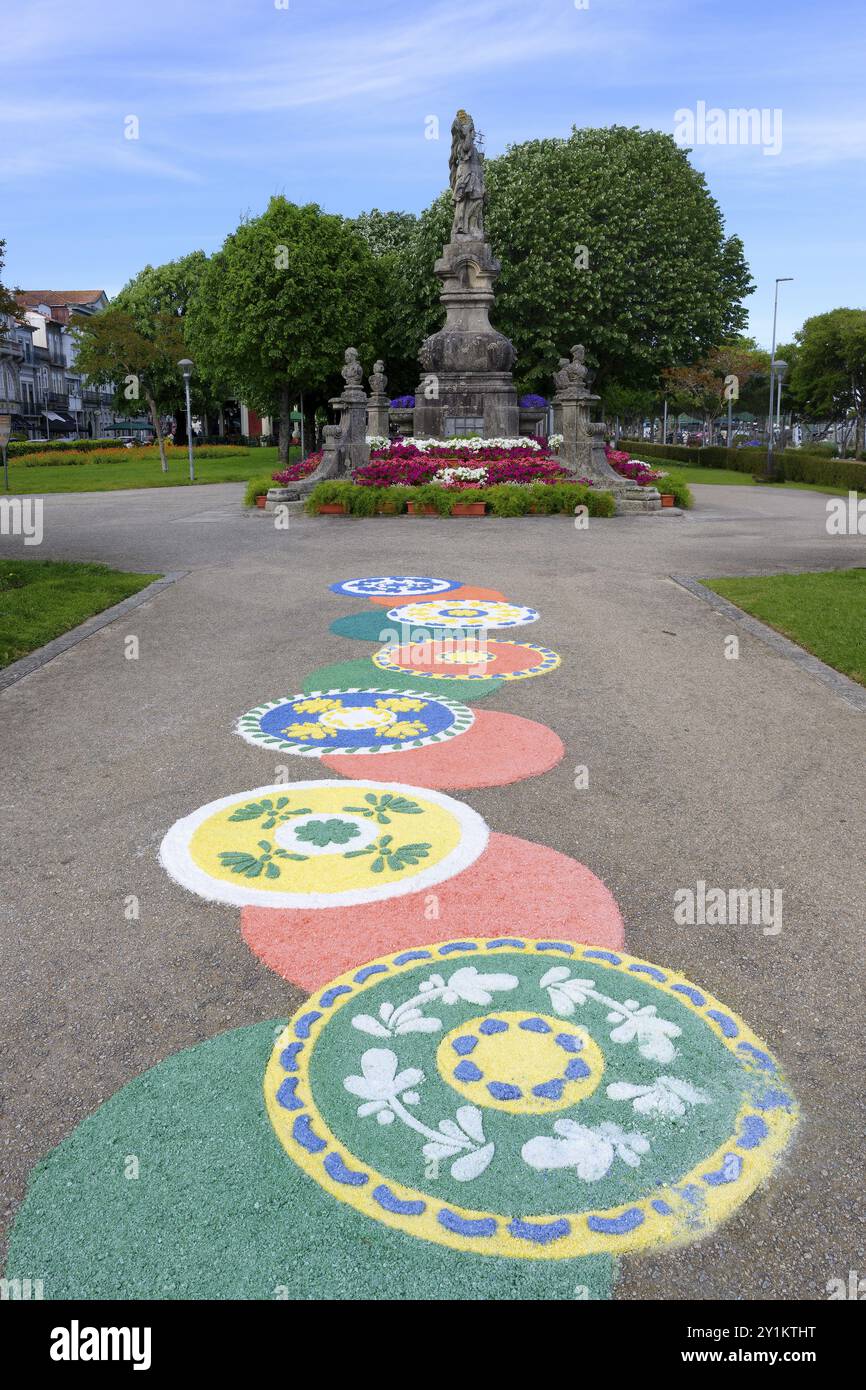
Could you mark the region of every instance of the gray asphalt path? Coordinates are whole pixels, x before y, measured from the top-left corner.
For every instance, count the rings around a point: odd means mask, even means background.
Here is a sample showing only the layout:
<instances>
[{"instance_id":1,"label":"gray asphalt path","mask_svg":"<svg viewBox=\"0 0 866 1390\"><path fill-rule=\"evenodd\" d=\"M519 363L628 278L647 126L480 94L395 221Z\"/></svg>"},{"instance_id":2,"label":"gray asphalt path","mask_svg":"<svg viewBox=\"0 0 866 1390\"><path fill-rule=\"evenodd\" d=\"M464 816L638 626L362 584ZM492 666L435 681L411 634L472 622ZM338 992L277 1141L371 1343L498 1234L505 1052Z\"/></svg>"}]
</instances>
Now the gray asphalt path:
<instances>
[{"instance_id":1,"label":"gray asphalt path","mask_svg":"<svg viewBox=\"0 0 866 1390\"><path fill-rule=\"evenodd\" d=\"M696 1245L623 1262L618 1298L823 1298L827 1280L866 1270L863 1218L864 715L761 641L741 632L739 661L725 660L726 620L669 578L866 565L864 539L827 536L824 496L798 491L702 487L691 515L593 521L581 532L567 519L293 519L285 532L261 514L242 514L237 484L203 488L47 497L41 548L0 537L0 555L99 560L127 569L189 572L181 581L0 694L4 795L2 933L3 1188L7 1217L21 1198L29 1168L106 1097L164 1056L229 1028L288 1012L299 996L254 958L240 939L237 910L201 902L170 882L155 860L160 839L173 820L215 797L274 780L274 759L231 735L234 717L266 698L295 691L316 666L361 655L370 648L329 634L329 621L357 605L326 590L336 578L391 572L439 573L500 590L543 615L524 636L561 652L562 668L548 678L505 685L489 704L553 726L567 745L567 759L547 776L505 788L460 794L497 829L548 844L587 863L621 903L631 952L682 971L743 1015L779 1055L804 1112L798 1136L775 1176L723 1228ZM725 888L754 885L784 890L784 930L766 937L759 927L680 927L673 922L673 894L700 879ZM123 656L128 634L139 638L139 660ZM130 894L141 903L138 922L123 915ZM589 767L589 788L573 786L578 764Z\"/></svg>"}]
</instances>

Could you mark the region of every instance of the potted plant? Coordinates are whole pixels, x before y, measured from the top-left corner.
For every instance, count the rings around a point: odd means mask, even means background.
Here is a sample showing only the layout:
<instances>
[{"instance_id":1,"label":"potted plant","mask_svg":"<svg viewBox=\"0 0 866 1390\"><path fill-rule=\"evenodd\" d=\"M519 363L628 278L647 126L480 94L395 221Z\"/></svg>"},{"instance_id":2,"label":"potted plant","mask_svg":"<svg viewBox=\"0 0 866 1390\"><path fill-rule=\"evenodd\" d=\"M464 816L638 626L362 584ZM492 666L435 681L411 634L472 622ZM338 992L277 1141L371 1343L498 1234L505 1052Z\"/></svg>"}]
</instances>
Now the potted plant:
<instances>
[{"instance_id":1,"label":"potted plant","mask_svg":"<svg viewBox=\"0 0 866 1390\"><path fill-rule=\"evenodd\" d=\"M317 485L310 494L305 504L305 509L308 513L316 515L346 515L348 511L346 488L353 486L344 482L335 480L323 482Z\"/></svg>"},{"instance_id":2,"label":"potted plant","mask_svg":"<svg viewBox=\"0 0 866 1390\"><path fill-rule=\"evenodd\" d=\"M482 493L477 489L462 489L458 493L452 505L451 516L484 516L486 512L486 504Z\"/></svg>"},{"instance_id":3,"label":"potted plant","mask_svg":"<svg viewBox=\"0 0 866 1390\"><path fill-rule=\"evenodd\" d=\"M443 487L431 484L427 484L413 488L410 500L407 505L407 510L410 515L439 516L446 516L450 514L454 497Z\"/></svg>"},{"instance_id":4,"label":"potted plant","mask_svg":"<svg viewBox=\"0 0 866 1390\"><path fill-rule=\"evenodd\" d=\"M255 506L261 510L266 506L267 494L273 483L270 478L257 478L249 481L245 493L245 505L249 507Z\"/></svg>"},{"instance_id":5,"label":"potted plant","mask_svg":"<svg viewBox=\"0 0 866 1390\"><path fill-rule=\"evenodd\" d=\"M660 494L661 504L662 507L671 508L675 506L675 498L674 494L664 492Z\"/></svg>"}]
</instances>

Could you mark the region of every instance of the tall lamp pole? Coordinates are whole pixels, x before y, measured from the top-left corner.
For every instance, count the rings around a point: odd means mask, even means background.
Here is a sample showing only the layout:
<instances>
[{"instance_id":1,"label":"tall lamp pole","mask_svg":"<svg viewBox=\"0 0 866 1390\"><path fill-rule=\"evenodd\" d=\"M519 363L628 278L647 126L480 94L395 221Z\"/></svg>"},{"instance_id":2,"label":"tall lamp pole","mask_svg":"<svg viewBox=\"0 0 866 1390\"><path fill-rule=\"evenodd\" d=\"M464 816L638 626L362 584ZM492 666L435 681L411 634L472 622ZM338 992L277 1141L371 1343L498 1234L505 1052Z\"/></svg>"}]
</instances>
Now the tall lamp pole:
<instances>
[{"instance_id":1,"label":"tall lamp pole","mask_svg":"<svg viewBox=\"0 0 866 1390\"><path fill-rule=\"evenodd\" d=\"M7 493L9 489L8 466L8 457L7 450L11 432L12 419L10 402L8 409L5 402L0 402L0 447L3 457L4 486Z\"/></svg>"},{"instance_id":2,"label":"tall lamp pole","mask_svg":"<svg viewBox=\"0 0 866 1390\"><path fill-rule=\"evenodd\" d=\"M192 439L192 424L190 390L190 379L194 364L191 359L182 359L177 363L183 374L185 390L189 467L189 479L192 484L195 480L193 444Z\"/></svg>"},{"instance_id":3,"label":"tall lamp pole","mask_svg":"<svg viewBox=\"0 0 866 1390\"><path fill-rule=\"evenodd\" d=\"M781 404L783 381L789 365L781 359L777 359L775 363L775 371L777 384L776 397L776 412L775 427L776 431L779 435L780 440L783 444L781 429Z\"/></svg>"},{"instance_id":4,"label":"tall lamp pole","mask_svg":"<svg viewBox=\"0 0 866 1390\"><path fill-rule=\"evenodd\" d=\"M777 277L775 281L774 308L770 371L769 401L768 420L768 443L765 474L765 480L770 481L775 481L774 444L774 425L775 359L779 284L792 281L794 277Z\"/></svg>"}]
</instances>

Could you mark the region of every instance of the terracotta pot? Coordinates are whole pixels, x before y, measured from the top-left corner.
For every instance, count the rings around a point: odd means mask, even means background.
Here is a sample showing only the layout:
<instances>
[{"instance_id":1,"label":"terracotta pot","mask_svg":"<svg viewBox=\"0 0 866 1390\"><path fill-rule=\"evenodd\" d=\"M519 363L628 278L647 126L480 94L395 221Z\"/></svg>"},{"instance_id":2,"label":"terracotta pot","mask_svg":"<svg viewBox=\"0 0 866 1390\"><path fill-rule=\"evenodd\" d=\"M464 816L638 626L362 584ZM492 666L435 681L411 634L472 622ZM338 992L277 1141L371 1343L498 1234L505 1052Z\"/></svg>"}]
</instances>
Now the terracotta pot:
<instances>
[{"instance_id":1,"label":"terracotta pot","mask_svg":"<svg viewBox=\"0 0 866 1390\"><path fill-rule=\"evenodd\" d=\"M481 516L485 515L485 503L481 501L471 502L472 503L454 504L452 511L451 516Z\"/></svg>"},{"instance_id":2,"label":"terracotta pot","mask_svg":"<svg viewBox=\"0 0 866 1390\"><path fill-rule=\"evenodd\" d=\"M662 507L672 508L675 504L675 496L672 494L665 494L660 494Z\"/></svg>"},{"instance_id":3,"label":"terracotta pot","mask_svg":"<svg viewBox=\"0 0 866 1390\"><path fill-rule=\"evenodd\" d=\"M410 501L407 505L407 511L409 515L418 516L438 516L439 514L436 508L428 505L424 506Z\"/></svg>"},{"instance_id":4,"label":"terracotta pot","mask_svg":"<svg viewBox=\"0 0 866 1390\"><path fill-rule=\"evenodd\" d=\"M264 509L266 505L267 499L266 495L260 495L256 497L255 502L256 507L260 509Z\"/></svg>"},{"instance_id":5,"label":"terracotta pot","mask_svg":"<svg viewBox=\"0 0 866 1390\"><path fill-rule=\"evenodd\" d=\"M319 503L317 510L319 515L346 515L346 506L342 503Z\"/></svg>"}]
</instances>

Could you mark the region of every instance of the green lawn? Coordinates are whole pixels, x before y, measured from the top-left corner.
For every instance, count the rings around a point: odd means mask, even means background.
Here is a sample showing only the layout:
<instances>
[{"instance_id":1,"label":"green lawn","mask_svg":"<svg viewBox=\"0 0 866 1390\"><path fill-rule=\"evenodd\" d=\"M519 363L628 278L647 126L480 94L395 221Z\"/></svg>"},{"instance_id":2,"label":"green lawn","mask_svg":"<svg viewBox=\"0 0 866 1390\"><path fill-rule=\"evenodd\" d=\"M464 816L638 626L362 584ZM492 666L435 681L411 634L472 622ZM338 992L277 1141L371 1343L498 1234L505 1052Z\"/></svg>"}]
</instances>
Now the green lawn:
<instances>
[{"instance_id":1,"label":"green lawn","mask_svg":"<svg viewBox=\"0 0 866 1390\"><path fill-rule=\"evenodd\" d=\"M654 458L648 461L653 468L657 467L681 479L688 484L707 484L743 486L755 487L763 485L755 483L752 475L735 470L683 465L677 462ZM772 490L791 489L805 490L834 495L847 496L850 489L846 487L805 483L789 481L784 483L768 485ZM861 491L860 496L866 495Z\"/></svg>"},{"instance_id":2,"label":"green lawn","mask_svg":"<svg viewBox=\"0 0 866 1390\"><path fill-rule=\"evenodd\" d=\"M159 460L132 460L115 463L26 467L22 458L10 460L9 473L10 492L42 495L51 493L100 491L150 487L189 486L187 454L179 448L169 452L169 472L161 472ZM277 468L277 451L275 447L252 449L242 457L206 458L196 459L196 483L245 482L252 478L270 473ZM291 450L292 461L300 457L300 448Z\"/></svg>"},{"instance_id":3,"label":"green lawn","mask_svg":"<svg viewBox=\"0 0 866 1390\"><path fill-rule=\"evenodd\" d=\"M136 593L156 579L158 575L119 572L102 565L22 560L0 561L0 667L6 666L81 623L89 617Z\"/></svg>"},{"instance_id":4,"label":"green lawn","mask_svg":"<svg viewBox=\"0 0 866 1390\"><path fill-rule=\"evenodd\" d=\"M747 612L781 632L825 662L863 685L866 681L866 567L848 570L772 576L701 580L705 585Z\"/></svg>"}]
</instances>

